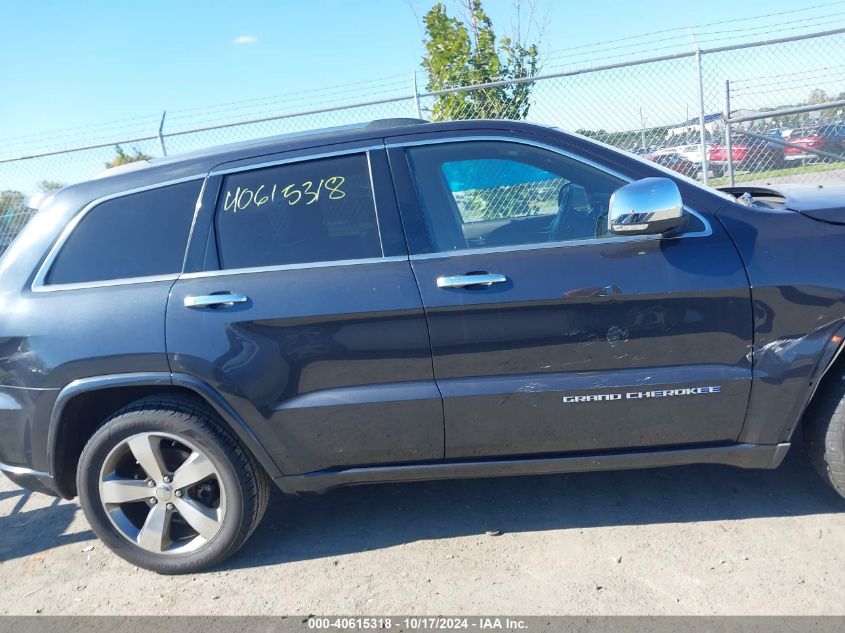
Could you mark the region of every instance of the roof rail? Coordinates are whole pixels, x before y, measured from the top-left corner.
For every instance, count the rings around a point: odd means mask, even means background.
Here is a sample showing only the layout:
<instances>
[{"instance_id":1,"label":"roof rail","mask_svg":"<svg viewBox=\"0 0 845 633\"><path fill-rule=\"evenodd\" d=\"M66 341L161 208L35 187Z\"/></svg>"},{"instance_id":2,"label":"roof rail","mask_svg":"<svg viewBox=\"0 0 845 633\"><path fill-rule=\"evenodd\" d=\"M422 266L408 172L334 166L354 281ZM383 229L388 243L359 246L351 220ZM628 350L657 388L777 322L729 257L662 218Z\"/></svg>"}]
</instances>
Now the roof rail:
<instances>
[{"instance_id":1,"label":"roof rail","mask_svg":"<svg viewBox=\"0 0 845 633\"><path fill-rule=\"evenodd\" d=\"M367 129L382 129L394 127L415 125L429 123L428 120L417 118L389 118L372 120L364 126Z\"/></svg>"}]
</instances>

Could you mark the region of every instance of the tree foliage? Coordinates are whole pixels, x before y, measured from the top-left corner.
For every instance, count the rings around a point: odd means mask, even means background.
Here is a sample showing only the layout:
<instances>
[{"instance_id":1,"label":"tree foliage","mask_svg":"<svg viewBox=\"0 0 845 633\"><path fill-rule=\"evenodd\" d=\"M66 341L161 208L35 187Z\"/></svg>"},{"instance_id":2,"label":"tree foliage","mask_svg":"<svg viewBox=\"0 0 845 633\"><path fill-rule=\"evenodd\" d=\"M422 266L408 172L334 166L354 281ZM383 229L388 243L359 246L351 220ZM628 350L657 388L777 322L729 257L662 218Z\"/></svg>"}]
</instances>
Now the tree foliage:
<instances>
[{"instance_id":1,"label":"tree foliage","mask_svg":"<svg viewBox=\"0 0 845 633\"><path fill-rule=\"evenodd\" d=\"M52 193L64 188L66 184L58 181L46 180L42 180L37 183L37 187L40 192L47 193Z\"/></svg>"},{"instance_id":2,"label":"tree foliage","mask_svg":"<svg viewBox=\"0 0 845 633\"><path fill-rule=\"evenodd\" d=\"M504 81L534 76L538 69L538 49L536 44L524 45L518 37L496 37L491 20L484 10L482 0L465 0L466 18L462 20L449 15L443 3L438 3L424 16L425 50L423 66L428 76L427 90L433 91L492 82ZM491 118L525 119L530 106L529 99L532 83L525 82L437 96L430 112L431 120Z\"/></svg>"},{"instance_id":3,"label":"tree foliage","mask_svg":"<svg viewBox=\"0 0 845 633\"><path fill-rule=\"evenodd\" d=\"M11 241L23 227L34 212L27 208L25 202L25 197L22 192L14 190L5 190L0 193L0 253L6 248Z\"/></svg>"},{"instance_id":4,"label":"tree foliage","mask_svg":"<svg viewBox=\"0 0 845 633\"><path fill-rule=\"evenodd\" d=\"M587 129L577 129L576 133L616 147L632 151L645 146L660 146L664 144L669 128L664 126L650 128L645 130L608 131L604 129L591 130ZM691 137L680 136L672 139L674 144L698 143L698 137L690 139Z\"/></svg>"},{"instance_id":5,"label":"tree foliage","mask_svg":"<svg viewBox=\"0 0 845 633\"><path fill-rule=\"evenodd\" d=\"M116 153L113 159L105 164L105 168L111 168L130 163L143 160L148 160L153 157L142 152L136 147L132 149L132 153L126 152L120 145L116 145L115 148Z\"/></svg>"},{"instance_id":6,"label":"tree foliage","mask_svg":"<svg viewBox=\"0 0 845 633\"><path fill-rule=\"evenodd\" d=\"M0 215L6 215L10 213L15 213L19 212L25 208L25 197L23 193L15 190L5 190L0 193Z\"/></svg>"},{"instance_id":7,"label":"tree foliage","mask_svg":"<svg viewBox=\"0 0 845 633\"><path fill-rule=\"evenodd\" d=\"M796 127L810 125L817 123L823 123L830 119L837 120L841 118L841 109L836 110L830 109L821 109L811 112L775 116L752 125L752 129L774 125L778 127ZM816 88L811 90L806 98L801 103L786 103L771 107L759 108L760 112L774 111L792 107L807 105L816 105L820 106L831 101L845 100L845 91L835 95L829 95L822 89Z\"/></svg>"}]
</instances>

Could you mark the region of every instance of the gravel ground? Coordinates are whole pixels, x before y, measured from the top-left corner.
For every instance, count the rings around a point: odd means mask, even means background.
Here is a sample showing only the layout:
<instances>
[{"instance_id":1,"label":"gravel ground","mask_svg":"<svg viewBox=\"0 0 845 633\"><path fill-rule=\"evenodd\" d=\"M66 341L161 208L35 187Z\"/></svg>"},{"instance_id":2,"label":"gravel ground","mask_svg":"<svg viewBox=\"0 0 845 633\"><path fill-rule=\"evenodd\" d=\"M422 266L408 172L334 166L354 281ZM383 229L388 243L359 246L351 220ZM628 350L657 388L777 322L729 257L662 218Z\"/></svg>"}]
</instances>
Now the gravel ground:
<instances>
[{"instance_id":1,"label":"gravel ground","mask_svg":"<svg viewBox=\"0 0 845 633\"><path fill-rule=\"evenodd\" d=\"M0 612L7 614L561 614L845 614L845 502L823 486L799 450L793 450L780 470L746 471L710 466L624 472L425 483L340 489L324 495L288 498L276 493L261 527L238 555L216 571L181 577L161 577L124 563L96 541L76 504L20 490L3 478L0 484Z\"/></svg>"}]
</instances>

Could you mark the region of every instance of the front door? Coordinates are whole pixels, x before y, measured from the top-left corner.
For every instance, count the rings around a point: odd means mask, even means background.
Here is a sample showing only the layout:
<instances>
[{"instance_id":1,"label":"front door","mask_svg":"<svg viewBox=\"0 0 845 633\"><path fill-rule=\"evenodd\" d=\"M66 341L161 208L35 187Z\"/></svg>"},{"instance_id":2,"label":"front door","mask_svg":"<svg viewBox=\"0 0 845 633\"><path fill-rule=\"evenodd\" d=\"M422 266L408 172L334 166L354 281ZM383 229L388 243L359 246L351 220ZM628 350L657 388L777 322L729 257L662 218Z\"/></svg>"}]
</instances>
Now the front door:
<instances>
[{"instance_id":1,"label":"front door","mask_svg":"<svg viewBox=\"0 0 845 633\"><path fill-rule=\"evenodd\" d=\"M408 259L384 150L369 148L324 148L325 155L254 159L233 167L224 165L213 171L207 182L188 259L201 250L201 270L184 273L174 286L168 303L166 337L172 371L201 378L223 395L287 475L338 467L433 460L443 458L443 418L441 400L433 379L428 334L420 297Z\"/></svg>"},{"instance_id":2,"label":"front door","mask_svg":"<svg viewBox=\"0 0 845 633\"><path fill-rule=\"evenodd\" d=\"M391 148L390 160L398 185L417 190L419 206L402 193L406 226L427 231L428 241L407 235L415 250L411 258L428 320L436 381L444 399L446 458L470 458L620 449L734 441L744 421L752 374L747 355L752 333L749 289L739 256L720 224L704 215L690 214L684 231L671 237L607 235L606 215L610 194L626 180L544 145L489 138Z\"/></svg>"}]
</instances>

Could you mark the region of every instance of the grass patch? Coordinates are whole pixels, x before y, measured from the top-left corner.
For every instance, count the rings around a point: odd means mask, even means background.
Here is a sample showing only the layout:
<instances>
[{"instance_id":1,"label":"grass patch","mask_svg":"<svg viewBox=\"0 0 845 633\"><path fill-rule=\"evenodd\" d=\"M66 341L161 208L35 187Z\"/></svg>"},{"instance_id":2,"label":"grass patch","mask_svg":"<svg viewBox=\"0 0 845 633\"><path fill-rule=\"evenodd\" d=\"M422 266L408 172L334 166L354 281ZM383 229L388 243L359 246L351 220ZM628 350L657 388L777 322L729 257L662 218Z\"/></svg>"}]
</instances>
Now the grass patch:
<instances>
[{"instance_id":1,"label":"grass patch","mask_svg":"<svg viewBox=\"0 0 845 633\"><path fill-rule=\"evenodd\" d=\"M752 182L763 181L767 179L783 176L807 174L841 169L845 169L845 162L841 161L830 163L813 163L791 167L787 167L757 172L745 172L735 173L734 182L738 184L745 182ZM721 186L730 184L729 183L727 176L709 179L709 185L714 186Z\"/></svg>"}]
</instances>

